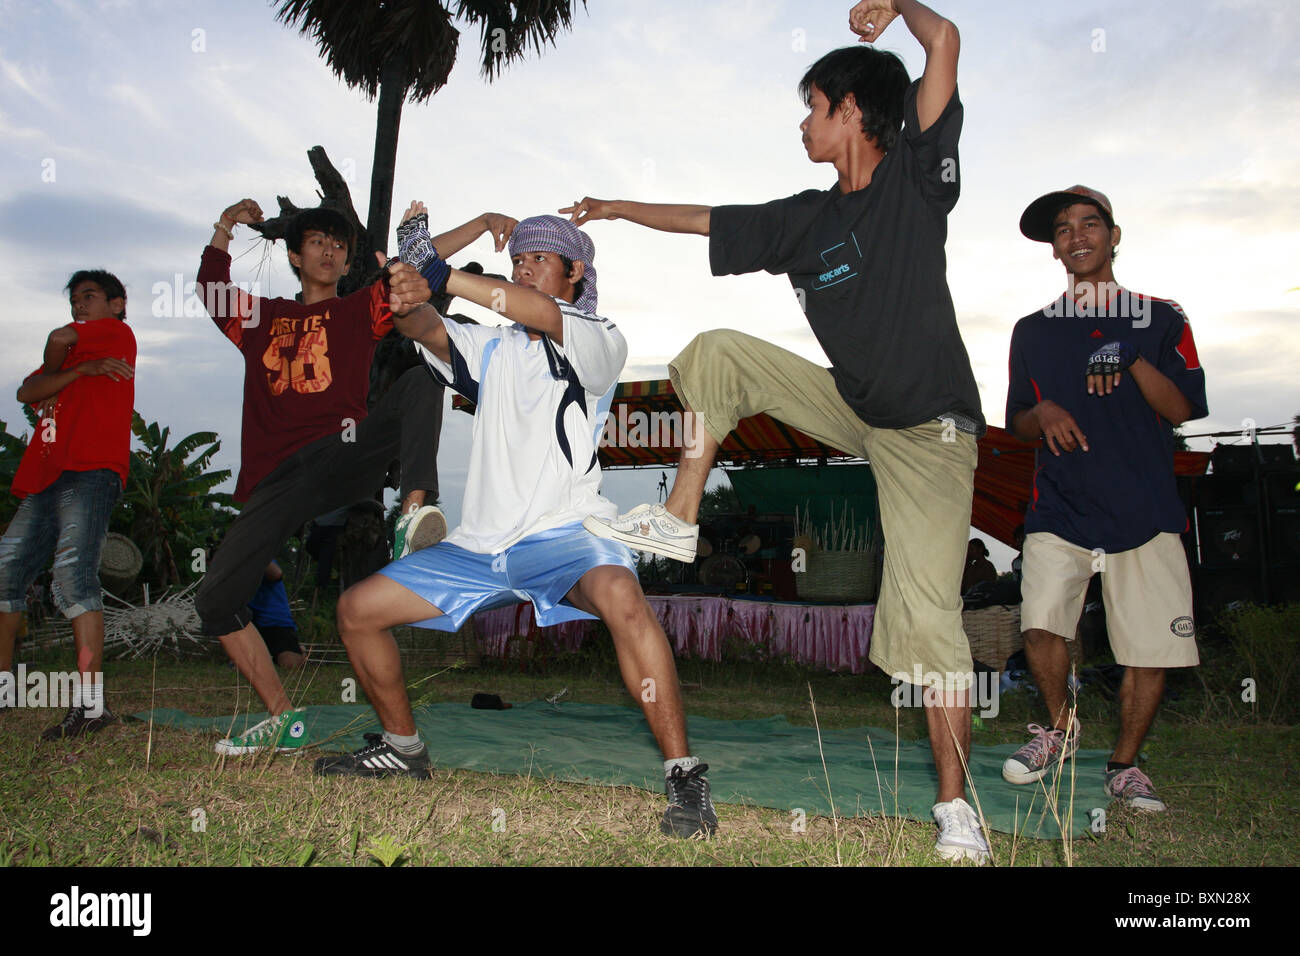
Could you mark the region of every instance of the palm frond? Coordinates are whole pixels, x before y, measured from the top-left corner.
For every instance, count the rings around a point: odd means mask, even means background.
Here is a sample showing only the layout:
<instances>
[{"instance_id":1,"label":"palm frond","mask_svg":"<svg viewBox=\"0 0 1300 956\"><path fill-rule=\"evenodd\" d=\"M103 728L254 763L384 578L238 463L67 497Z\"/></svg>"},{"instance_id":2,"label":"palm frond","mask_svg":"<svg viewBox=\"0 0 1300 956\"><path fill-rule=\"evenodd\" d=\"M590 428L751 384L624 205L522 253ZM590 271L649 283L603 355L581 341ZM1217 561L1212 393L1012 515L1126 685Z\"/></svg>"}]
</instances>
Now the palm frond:
<instances>
[{"instance_id":1,"label":"palm frond","mask_svg":"<svg viewBox=\"0 0 1300 956\"><path fill-rule=\"evenodd\" d=\"M282 0L277 11L277 19L315 41L320 55L338 78L372 99L377 95L386 64L393 60L403 65L402 87L412 103L426 100L444 86L455 62L459 35L444 4L431 0Z\"/></svg>"},{"instance_id":2,"label":"palm frond","mask_svg":"<svg viewBox=\"0 0 1300 956\"><path fill-rule=\"evenodd\" d=\"M571 30L575 3L570 0L457 0L457 16L480 28L481 74L489 81L495 79L510 63L524 58L530 47L540 55L545 44L553 44L561 30ZM587 2L581 0L584 11Z\"/></svg>"}]
</instances>

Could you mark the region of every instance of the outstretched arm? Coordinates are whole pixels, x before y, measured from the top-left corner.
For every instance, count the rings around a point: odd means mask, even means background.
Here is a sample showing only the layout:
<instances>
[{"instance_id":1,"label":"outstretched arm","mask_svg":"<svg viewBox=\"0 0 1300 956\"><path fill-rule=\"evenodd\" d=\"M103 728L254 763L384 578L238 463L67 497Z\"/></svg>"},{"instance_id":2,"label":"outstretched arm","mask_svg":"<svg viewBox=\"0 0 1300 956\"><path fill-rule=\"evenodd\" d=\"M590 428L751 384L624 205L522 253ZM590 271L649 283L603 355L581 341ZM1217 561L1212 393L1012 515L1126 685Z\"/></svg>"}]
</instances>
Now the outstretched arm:
<instances>
[{"instance_id":1,"label":"outstretched arm","mask_svg":"<svg viewBox=\"0 0 1300 956\"><path fill-rule=\"evenodd\" d=\"M950 100L956 87L960 40L956 26L917 0L863 0L850 11L850 28L865 42L874 43L892 20L901 15L909 30L925 50L926 64L917 93L919 131L924 131L937 120Z\"/></svg>"},{"instance_id":2,"label":"outstretched arm","mask_svg":"<svg viewBox=\"0 0 1300 956\"><path fill-rule=\"evenodd\" d=\"M498 313L533 330L546 334L557 344L563 346L563 317L554 299L532 289L502 280L452 269L447 276L445 290L447 294L467 300ZM434 308L427 304L414 307L407 315L399 315L394 309L394 325L401 334L422 344L444 362L450 362L450 348L443 320Z\"/></svg>"},{"instance_id":3,"label":"outstretched arm","mask_svg":"<svg viewBox=\"0 0 1300 956\"><path fill-rule=\"evenodd\" d=\"M514 218L497 213L487 212L480 216L437 236L432 237L431 241L439 256L445 259L457 253L486 233L491 234L496 252L502 252L519 221ZM413 201L403 215L398 226L419 215L427 216L427 209L421 201Z\"/></svg>"},{"instance_id":4,"label":"outstretched arm","mask_svg":"<svg viewBox=\"0 0 1300 956\"><path fill-rule=\"evenodd\" d=\"M618 200L610 201L587 197L570 206L557 210L562 214L569 214L573 223L580 227L590 221L606 219L622 219L660 231L709 236L712 206L681 204L653 204Z\"/></svg>"},{"instance_id":5,"label":"outstretched arm","mask_svg":"<svg viewBox=\"0 0 1300 956\"><path fill-rule=\"evenodd\" d=\"M413 203L398 230L400 251L404 258L400 268L415 270L428 284L424 300L428 298L427 291L463 298L549 336L558 344L563 345L563 317L554 300L548 295L526 287L502 280L452 269L445 261L435 239L429 237L426 227L427 217L421 204ZM400 333L419 342L445 361L448 347L444 328L435 310L420 309L418 316L394 323ZM444 235L467 234L472 223Z\"/></svg>"},{"instance_id":6,"label":"outstretched arm","mask_svg":"<svg viewBox=\"0 0 1300 956\"><path fill-rule=\"evenodd\" d=\"M421 344L443 362L450 363L451 359L449 341L443 321L435 308L430 303L425 303L403 316L393 315L393 323L399 334Z\"/></svg>"},{"instance_id":7,"label":"outstretched arm","mask_svg":"<svg viewBox=\"0 0 1300 956\"><path fill-rule=\"evenodd\" d=\"M555 300L550 295L504 280L452 269L449 275L446 288L447 293L492 310L531 329L545 334L557 344L563 346L563 317Z\"/></svg>"},{"instance_id":8,"label":"outstretched arm","mask_svg":"<svg viewBox=\"0 0 1300 956\"><path fill-rule=\"evenodd\" d=\"M445 291L452 295L462 296L497 311L503 311L506 300L504 293L488 292L485 297L480 290L472 295L462 289L461 280L474 280L482 277L449 269L439 257L432 256L423 274L408 262L396 261L390 264L382 253L376 253L380 267L388 266L389 302L394 326L400 334L420 343L445 363L451 361L450 344L442 318L429 302L431 293ZM497 280L488 280L490 287L505 286L542 299L555 311L558 320L559 310L548 296ZM431 290L428 274L434 274L439 287ZM517 321L526 321L506 311L507 315Z\"/></svg>"},{"instance_id":9,"label":"outstretched arm","mask_svg":"<svg viewBox=\"0 0 1300 956\"><path fill-rule=\"evenodd\" d=\"M563 316L553 298L540 292L502 280L452 269L447 278L446 292L497 312L538 332L544 333L559 345L563 346ZM401 335L421 343L443 362L450 362L450 347L443 320L432 306L425 303L404 316L394 315L394 325Z\"/></svg>"}]
</instances>

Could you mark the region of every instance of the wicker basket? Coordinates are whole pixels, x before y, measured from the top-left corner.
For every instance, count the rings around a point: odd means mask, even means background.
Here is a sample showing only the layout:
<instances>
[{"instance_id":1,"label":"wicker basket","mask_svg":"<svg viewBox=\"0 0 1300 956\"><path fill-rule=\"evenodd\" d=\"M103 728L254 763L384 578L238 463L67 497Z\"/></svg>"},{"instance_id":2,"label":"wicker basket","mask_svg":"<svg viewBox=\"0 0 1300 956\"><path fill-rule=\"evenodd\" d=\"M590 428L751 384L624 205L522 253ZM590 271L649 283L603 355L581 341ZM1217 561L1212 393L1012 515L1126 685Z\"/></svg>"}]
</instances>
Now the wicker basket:
<instances>
[{"instance_id":1,"label":"wicker basket","mask_svg":"<svg viewBox=\"0 0 1300 956\"><path fill-rule=\"evenodd\" d=\"M143 557L139 549L131 539L118 533L108 533L102 547L99 574L102 586L116 594L122 594L134 584L143 564Z\"/></svg>"},{"instance_id":2,"label":"wicker basket","mask_svg":"<svg viewBox=\"0 0 1300 956\"><path fill-rule=\"evenodd\" d=\"M1001 672L1005 669L1007 658L1025 646L1020 624L1020 605L996 606L962 612L963 626L969 641L972 658ZM1082 642L1077 634L1075 640L1067 641L1072 667L1076 672L1082 668Z\"/></svg>"},{"instance_id":3,"label":"wicker basket","mask_svg":"<svg viewBox=\"0 0 1300 956\"><path fill-rule=\"evenodd\" d=\"M802 601L837 603L862 603L874 600L876 595L875 554L871 552L820 551L810 550L807 554L805 571L795 573L796 593Z\"/></svg>"},{"instance_id":4,"label":"wicker basket","mask_svg":"<svg viewBox=\"0 0 1300 956\"><path fill-rule=\"evenodd\" d=\"M1020 606L996 606L962 612L963 627L969 641L972 658L1001 672L1005 667L1008 657L1023 647L1023 637L1020 627Z\"/></svg>"}]
</instances>

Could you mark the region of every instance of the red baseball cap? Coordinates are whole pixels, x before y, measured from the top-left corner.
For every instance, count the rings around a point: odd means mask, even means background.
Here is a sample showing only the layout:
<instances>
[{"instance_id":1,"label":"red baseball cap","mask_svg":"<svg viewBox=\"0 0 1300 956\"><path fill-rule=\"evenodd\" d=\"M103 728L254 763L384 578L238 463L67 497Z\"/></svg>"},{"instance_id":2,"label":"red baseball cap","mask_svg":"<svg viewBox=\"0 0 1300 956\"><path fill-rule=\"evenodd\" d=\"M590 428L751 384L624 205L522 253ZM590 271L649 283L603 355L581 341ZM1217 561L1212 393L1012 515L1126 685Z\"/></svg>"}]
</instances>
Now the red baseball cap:
<instances>
[{"instance_id":1,"label":"red baseball cap","mask_svg":"<svg viewBox=\"0 0 1300 956\"><path fill-rule=\"evenodd\" d=\"M1050 193L1039 198L1029 205L1021 216L1019 225L1022 234L1031 240L1051 243L1054 219L1061 209L1077 202L1090 203L1099 209L1109 228L1114 228L1114 219L1110 200L1100 191L1081 185L1074 185L1064 190Z\"/></svg>"}]
</instances>

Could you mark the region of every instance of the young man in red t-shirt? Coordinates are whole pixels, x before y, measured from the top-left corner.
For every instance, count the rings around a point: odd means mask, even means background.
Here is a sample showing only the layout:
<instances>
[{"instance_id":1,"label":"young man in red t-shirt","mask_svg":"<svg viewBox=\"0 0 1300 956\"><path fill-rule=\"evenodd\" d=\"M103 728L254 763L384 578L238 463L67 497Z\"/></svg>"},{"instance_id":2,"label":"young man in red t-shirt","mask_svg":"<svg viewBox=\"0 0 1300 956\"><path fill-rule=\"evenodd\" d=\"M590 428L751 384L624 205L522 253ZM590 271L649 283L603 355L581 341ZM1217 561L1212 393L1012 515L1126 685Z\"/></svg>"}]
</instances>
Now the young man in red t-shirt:
<instances>
[{"instance_id":1,"label":"young man in red t-shirt","mask_svg":"<svg viewBox=\"0 0 1300 956\"><path fill-rule=\"evenodd\" d=\"M18 697L13 671L13 655L27 590L54 551L52 599L73 625L79 681L63 721L42 733L42 739L53 740L96 732L116 719L104 706L102 676L104 622L98 568L110 515L128 477L136 342L125 320L126 294L121 282L107 271L76 272L68 282L73 322L49 333L42 367L26 378L17 393L18 401L40 406L40 422L15 475L11 491L23 501L0 542L0 710L16 705Z\"/></svg>"},{"instance_id":2,"label":"young man in red t-shirt","mask_svg":"<svg viewBox=\"0 0 1300 956\"><path fill-rule=\"evenodd\" d=\"M434 384L426 372L402 377L368 415L366 402L371 362L376 345L392 326L390 309L401 314L429 299L428 283L408 265L396 263L386 278L340 299L336 286L348 269L353 236L344 216L328 209L309 210L292 221L286 238L290 262L303 285L299 300L258 298L235 289L230 282L228 245L236 225L260 222L264 216L257 202L247 198L224 210L203 256L196 285L215 324L240 351L245 365L240 471L234 497L245 504L207 568L195 600L204 635L219 637L228 654L262 701L271 717L240 735L218 742L217 751L231 756L272 748L292 751L308 741L302 710L294 710L246 605L261 583L263 571L286 539L307 520L372 495L382 484L390 462L401 455L404 410L429 400L419 386ZM438 238L452 254L490 230L497 236L506 218L486 214ZM434 442L437 436L413 436Z\"/></svg>"}]
</instances>

